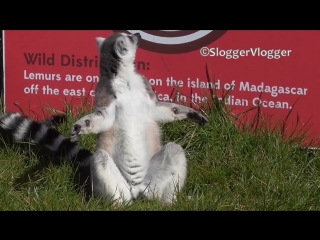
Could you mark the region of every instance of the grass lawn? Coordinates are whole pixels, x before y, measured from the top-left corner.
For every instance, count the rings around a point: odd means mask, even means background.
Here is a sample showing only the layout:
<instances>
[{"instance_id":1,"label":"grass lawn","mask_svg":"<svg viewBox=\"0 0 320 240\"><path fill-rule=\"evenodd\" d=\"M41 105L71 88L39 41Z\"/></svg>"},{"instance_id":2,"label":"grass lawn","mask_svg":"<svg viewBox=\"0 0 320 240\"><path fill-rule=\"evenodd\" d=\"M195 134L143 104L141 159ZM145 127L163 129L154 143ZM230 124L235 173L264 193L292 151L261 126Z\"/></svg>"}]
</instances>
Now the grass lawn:
<instances>
[{"instance_id":1,"label":"grass lawn","mask_svg":"<svg viewBox=\"0 0 320 240\"><path fill-rule=\"evenodd\" d=\"M53 161L53 157L42 149L36 148L29 143L22 143L8 144L4 138L1 142L0 159L0 210L7 210L172 210L320 210L320 153L300 148L299 142L291 143L286 143L279 131L263 131L259 128L255 131L250 131L246 133L235 126L234 122L221 105L213 105L206 111L210 120L206 126L201 128L194 123L188 120L170 123L162 126L164 133L164 142L174 141L182 145L186 152L189 167L187 180L185 188L179 195L178 202L174 205L168 207L162 206L156 201L146 201L138 200L133 205L116 208L112 208L110 203L98 198L86 199L82 190L75 187L73 179L75 170L65 162L58 164ZM82 136L80 144L93 152L95 151L95 136L91 135ZM57 128L68 137L75 118L71 117Z\"/></svg>"}]
</instances>

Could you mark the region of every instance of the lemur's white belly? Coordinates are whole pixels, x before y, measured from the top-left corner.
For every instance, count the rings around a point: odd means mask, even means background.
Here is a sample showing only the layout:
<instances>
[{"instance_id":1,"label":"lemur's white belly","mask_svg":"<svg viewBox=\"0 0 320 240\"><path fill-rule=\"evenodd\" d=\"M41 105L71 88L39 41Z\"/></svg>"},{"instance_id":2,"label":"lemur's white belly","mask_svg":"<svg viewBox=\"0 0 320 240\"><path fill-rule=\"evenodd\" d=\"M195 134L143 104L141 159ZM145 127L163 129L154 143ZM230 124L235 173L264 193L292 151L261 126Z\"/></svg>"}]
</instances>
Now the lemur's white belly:
<instances>
[{"instance_id":1,"label":"lemur's white belly","mask_svg":"<svg viewBox=\"0 0 320 240\"><path fill-rule=\"evenodd\" d=\"M120 170L126 178L130 184L136 185L142 181L147 171L149 161L153 154L152 149L153 144L151 141L150 132L148 132L149 126L151 119L149 119L148 114L151 102L146 101L147 97L145 92L126 89L123 89L121 93L117 95L115 130L116 134L115 139L115 145L117 149L113 157Z\"/></svg>"}]
</instances>

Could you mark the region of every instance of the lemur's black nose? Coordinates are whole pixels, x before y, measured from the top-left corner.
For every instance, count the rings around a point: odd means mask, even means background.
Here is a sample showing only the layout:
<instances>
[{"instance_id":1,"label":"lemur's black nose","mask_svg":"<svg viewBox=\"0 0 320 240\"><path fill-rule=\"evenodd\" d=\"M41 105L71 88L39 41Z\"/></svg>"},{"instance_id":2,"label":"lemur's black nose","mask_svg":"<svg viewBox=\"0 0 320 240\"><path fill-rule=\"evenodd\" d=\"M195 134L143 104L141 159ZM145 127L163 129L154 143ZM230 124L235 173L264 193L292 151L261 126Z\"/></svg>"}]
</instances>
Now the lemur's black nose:
<instances>
[{"instance_id":1,"label":"lemur's black nose","mask_svg":"<svg viewBox=\"0 0 320 240\"><path fill-rule=\"evenodd\" d=\"M132 35L135 35L140 41L141 37L141 34L139 33L135 33Z\"/></svg>"}]
</instances>

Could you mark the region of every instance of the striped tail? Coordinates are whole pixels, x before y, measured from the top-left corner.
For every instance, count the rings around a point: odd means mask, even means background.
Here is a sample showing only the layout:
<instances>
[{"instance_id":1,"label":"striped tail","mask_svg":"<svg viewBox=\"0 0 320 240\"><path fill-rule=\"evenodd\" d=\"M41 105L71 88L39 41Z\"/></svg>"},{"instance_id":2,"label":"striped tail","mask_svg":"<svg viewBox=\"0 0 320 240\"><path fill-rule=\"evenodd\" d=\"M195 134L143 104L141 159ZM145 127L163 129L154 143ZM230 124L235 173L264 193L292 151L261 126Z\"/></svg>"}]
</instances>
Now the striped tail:
<instances>
[{"instance_id":1,"label":"striped tail","mask_svg":"<svg viewBox=\"0 0 320 240\"><path fill-rule=\"evenodd\" d=\"M4 113L0 118L0 128L2 129L13 138L14 141L31 141L46 147L59 157L64 157L68 159L71 163L75 163L80 168L85 168L89 169L89 160L92 155L90 151L81 147L75 143L71 142L71 141L56 130L52 128L50 128L44 123L37 122L29 118L18 113Z\"/></svg>"}]
</instances>

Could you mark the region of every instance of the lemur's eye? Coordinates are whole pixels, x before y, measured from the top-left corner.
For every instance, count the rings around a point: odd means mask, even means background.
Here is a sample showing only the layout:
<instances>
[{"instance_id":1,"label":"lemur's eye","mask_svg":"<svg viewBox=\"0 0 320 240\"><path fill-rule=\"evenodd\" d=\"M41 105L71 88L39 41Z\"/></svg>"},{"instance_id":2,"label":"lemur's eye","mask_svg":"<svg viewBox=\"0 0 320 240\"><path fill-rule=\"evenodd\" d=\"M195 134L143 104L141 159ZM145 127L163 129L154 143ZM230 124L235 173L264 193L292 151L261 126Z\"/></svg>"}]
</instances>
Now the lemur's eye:
<instances>
[{"instance_id":1,"label":"lemur's eye","mask_svg":"<svg viewBox=\"0 0 320 240\"><path fill-rule=\"evenodd\" d=\"M174 114L178 114L179 113L177 108L175 106L173 109L172 107L172 112L173 110Z\"/></svg>"},{"instance_id":2,"label":"lemur's eye","mask_svg":"<svg viewBox=\"0 0 320 240\"><path fill-rule=\"evenodd\" d=\"M102 112L98 110L96 112L97 115L102 115Z\"/></svg>"},{"instance_id":3,"label":"lemur's eye","mask_svg":"<svg viewBox=\"0 0 320 240\"><path fill-rule=\"evenodd\" d=\"M133 43L134 41L133 37L130 35L128 37L131 42Z\"/></svg>"}]
</instances>

